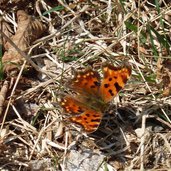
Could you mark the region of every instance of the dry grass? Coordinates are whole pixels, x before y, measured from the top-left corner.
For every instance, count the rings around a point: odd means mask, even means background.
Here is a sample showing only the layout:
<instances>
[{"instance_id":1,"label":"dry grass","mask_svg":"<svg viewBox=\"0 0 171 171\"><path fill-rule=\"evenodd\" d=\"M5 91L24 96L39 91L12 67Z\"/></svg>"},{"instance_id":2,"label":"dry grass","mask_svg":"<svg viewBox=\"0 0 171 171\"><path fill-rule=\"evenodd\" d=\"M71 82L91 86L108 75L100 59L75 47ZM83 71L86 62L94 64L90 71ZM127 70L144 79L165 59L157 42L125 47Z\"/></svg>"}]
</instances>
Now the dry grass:
<instances>
[{"instance_id":1,"label":"dry grass","mask_svg":"<svg viewBox=\"0 0 171 171\"><path fill-rule=\"evenodd\" d=\"M2 9L0 11L3 16L3 20L9 23L15 33L17 23L15 17L16 11L23 8L27 11L29 15L34 16L46 26L47 30L41 38L36 40L29 46L27 55L17 50L37 72L33 71L27 73L23 72L27 62L24 62L16 77L4 77L4 79L9 81L6 87L2 84L1 96L6 98L6 102L2 97L3 110L0 117L1 124L0 137L0 168L8 170L78 170L82 171L95 169L100 170L167 170L171 169L171 113L170 82L171 80L169 67L162 65L165 60L170 60L170 49L171 5L163 1L153 4L146 1L141 2L105 0L76 0L63 2L62 0L54 1L35 1L24 2L21 0L11 3L7 1L1 2ZM60 93L68 89L62 85L72 76L71 68L79 69L90 65L94 68L100 71L100 66L104 61L108 61L120 66L124 61L128 61L132 68L132 75L130 80L124 90L115 98L115 102L109 106L109 110L105 114L99 129L94 133L90 135L81 132L79 127L64 121L62 111L57 102ZM8 94L4 95L4 88L9 88ZM167 72L167 83L164 76ZM30 62L30 56L34 63Z\"/></svg>"}]
</instances>

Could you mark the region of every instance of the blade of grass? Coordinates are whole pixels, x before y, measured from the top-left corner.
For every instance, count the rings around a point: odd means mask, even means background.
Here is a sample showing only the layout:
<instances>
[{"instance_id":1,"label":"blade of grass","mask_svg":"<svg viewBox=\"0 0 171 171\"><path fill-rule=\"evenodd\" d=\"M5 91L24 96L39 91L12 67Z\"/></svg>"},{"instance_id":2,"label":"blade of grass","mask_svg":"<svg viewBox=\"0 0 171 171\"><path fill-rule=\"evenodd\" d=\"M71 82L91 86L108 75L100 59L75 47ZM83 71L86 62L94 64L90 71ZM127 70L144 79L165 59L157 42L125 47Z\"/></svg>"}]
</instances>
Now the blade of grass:
<instances>
[{"instance_id":1,"label":"blade of grass","mask_svg":"<svg viewBox=\"0 0 171 171\"><path fill-rule=\"evenodd\" d=\"M125 13L127 13L124 7L124 4L125 0L119 0L119 1L124 12Z\"/></svg>"},{"instance_id":2,"label":"blade of grass","mask_svg":"<svg viewBox=\"0 0 171 171\"><path fill-rule=\"evenodd\" d=\"M154 56L158 56L158 53L156 47L154 43L154 38L152 34L150 25L148 23L147 26L147 30L149 34L151 43L152 45L152 49ZM156 58L156 60L157 60L157 59Z\"/></svg>"},{"instance_id":3,"label":"blade of grass","mask_svg":"<svg viewBox=\"0 0 171 171\"><path fill-rule=\"evenodd\" d=\"M43 16L51 13L55 11L60 11L64 10L64 7L60 5L58 6L57 6L47 11L42 14Z\"/></svg>"},{"instance_id":4,"label":"blade of grass","mask_svg":"<svg viewBox=\"0 0 171 171\"><path fill-rule=\"evenodd\" d=\"M156 36L161 45L168 50L169 50L169 48L171 45L170 43L169 45L169 42L164 35L159 34L151 25L150 28L150 29Z\"/></svg>"}]
</instances>

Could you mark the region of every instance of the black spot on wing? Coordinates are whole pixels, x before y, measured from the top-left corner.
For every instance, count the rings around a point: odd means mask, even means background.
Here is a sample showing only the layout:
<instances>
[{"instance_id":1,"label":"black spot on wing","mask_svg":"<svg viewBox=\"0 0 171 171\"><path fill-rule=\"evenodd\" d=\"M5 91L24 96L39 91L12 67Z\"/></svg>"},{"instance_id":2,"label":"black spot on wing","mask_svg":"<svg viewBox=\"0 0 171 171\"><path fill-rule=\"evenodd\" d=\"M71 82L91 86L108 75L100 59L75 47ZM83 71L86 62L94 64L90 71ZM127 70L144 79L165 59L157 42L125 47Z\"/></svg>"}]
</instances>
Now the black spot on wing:
<instances>
[{"instance_id":1,"label":"black spot on wing","mask_svg":"<svg viewBox=\"0 0 171 171\"><path fill-rule=\"evenodd\" d=\"M117 93L118 92L123 88L116 82L114 85L116 89Z\"/></svg>"},{"instance_id":2,"label":"black spot on wing","mask_svg":"<svg viewBox=\"0 0 171 171\"><path fill-rule=\"evenodd\" d=\"M100 122L102 120L98 119L91 119L92 122Z\"/></svg>"},{"instance_id":3,"label":"black spot on wing","mask_svg":"<svg viewBox=\"0 0 171 171\"><path fill-rule=\"evenodd\" d=\"M109 87L109 84L104 84L104 87L107 88Z\"/></svg>"},{"instance_id":4,"label":"black spot on wing","mask_svg":"<svg viewBox=\"0 0 171 171\"><path fill-rule=\"evenodd\" d=\"M112 97L113 96L114 96L113 92L110 88L108 91Z\"/></svg>"},{"instance_id":5,"label":"black spot on wing","mask_svg":"<svg viewBox=\"0 0 171 171\"><path fill-rule=\"evenodd\" d=\"M96 86L95 85L91 85L90 88L96 88Z\"/></svg>"},{"instance_id":6,"label":"black spot on wing","mask_svg":"<svg viewBox=\"0 0 171 171\"><path fill-rule=\"evenodd\" d=\"M85 111L83 110L79 107L80 108L76 111L79 113L83 113Z\"/></svg>"},{"instance_id":7,"label":"black spot on wing","mask_svg":"<svg viewBox=\"0 0 171 171\"><path fill-rule=\"evenodd\" d=\"M101 86L100 85L100 83L98 81L94 81L93 83L94 84L89 87L94 88Z\"/></svg>"},{"instance_id":8,"label":"black spot on wing","mask_svg":"<svg viewBox=\"0 0 171 171\"><path fill-rule=\"evenodd\" d=\"M85 115L88 117L90 117L90 114L86 113Z\"/></svg>"},{"instance_id":9,"label":"black spot on wing","mask_svg":"<svg viewBox=\"0 0 171 171\"><path fill-rule=\"evenodd\" d=\"M99 87L100 86L100 82L96 81L94 81L94 85Z\"/></svg>"}]
</instances>

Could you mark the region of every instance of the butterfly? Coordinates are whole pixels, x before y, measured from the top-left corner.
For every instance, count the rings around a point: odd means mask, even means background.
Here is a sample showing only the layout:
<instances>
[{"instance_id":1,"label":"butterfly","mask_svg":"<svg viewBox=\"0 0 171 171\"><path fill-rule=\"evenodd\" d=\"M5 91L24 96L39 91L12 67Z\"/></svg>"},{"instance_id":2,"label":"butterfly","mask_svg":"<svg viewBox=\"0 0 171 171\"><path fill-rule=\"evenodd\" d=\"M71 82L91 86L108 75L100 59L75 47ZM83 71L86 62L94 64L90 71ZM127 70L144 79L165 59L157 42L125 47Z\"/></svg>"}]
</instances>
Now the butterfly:
<instances>
[{"instance_id":1,"label":"butterfly","mask_svg":"<svg viewBox=\"0 0 171 171\"><path fill-rule=\"evenodd\" d=\"M130 65L126 64L121 67L116 67L108 63L102 64L102 69L103 77L96 71L89 67L79 72L75 71L74 77L67 82L66 86L77 94L75 95L66 95L61 98L60 106L64 109L64 112L70 115L68 119L72 122L82 126L85 132L90 133L96 131L99 126L104 112L109 105L112 100L118 93L122 89L123 89L131 74L131 69Z\"/></svg>"}]
</instances>

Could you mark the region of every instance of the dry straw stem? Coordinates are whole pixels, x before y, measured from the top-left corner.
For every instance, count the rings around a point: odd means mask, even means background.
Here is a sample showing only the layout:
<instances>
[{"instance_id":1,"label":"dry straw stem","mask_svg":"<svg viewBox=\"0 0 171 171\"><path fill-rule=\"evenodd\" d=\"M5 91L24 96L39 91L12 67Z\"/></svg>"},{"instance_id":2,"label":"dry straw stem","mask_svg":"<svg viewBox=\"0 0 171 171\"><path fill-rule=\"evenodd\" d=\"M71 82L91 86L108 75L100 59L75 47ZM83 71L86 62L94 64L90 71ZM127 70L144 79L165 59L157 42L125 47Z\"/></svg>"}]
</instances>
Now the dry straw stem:
<instances>
[{"instance_id":1,"label":"dry straw stem","mask_svg":"<svg viewBox=\"0 0 171 171\"><path fill-rule=\"evenodd\" d=\"M2 130L5 122L8 111L11 104L11 101L13 96L15 92L15 90L19 81L24 68L26 63L26 61L25 61L22 66L19 73L15 83L11 92L10 98L7 105L3 118L3 119L0 130Z\"/></svg>"},{"instance_id":2,"label":"dry straw stem","mask_svg":"<svg viewBox=\"0 0 171 171\"><path fill-rule=\"evenodd\" d=\"M4 81L3 85L0 92L0 116L2 114L4 101L5 101L7 92L8 90L9 85L8 81Z\"/></svg>"}]
</instances>

